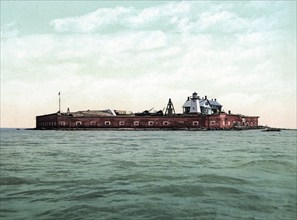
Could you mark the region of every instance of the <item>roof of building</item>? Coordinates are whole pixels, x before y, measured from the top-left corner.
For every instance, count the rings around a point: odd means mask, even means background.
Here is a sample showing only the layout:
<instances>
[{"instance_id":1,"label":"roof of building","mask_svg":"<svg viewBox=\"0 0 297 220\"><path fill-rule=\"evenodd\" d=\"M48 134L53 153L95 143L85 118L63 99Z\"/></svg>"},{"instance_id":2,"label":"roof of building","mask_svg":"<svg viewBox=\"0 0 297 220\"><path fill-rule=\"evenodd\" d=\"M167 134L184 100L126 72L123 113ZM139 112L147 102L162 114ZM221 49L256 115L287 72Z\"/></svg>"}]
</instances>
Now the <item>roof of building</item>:
<instances>
[{"instance_id":1,"label":"roof of building","mask_svg":"<svg viewBox=\"0 0 297 220\"><path fill-rule=\"evenodd\" d=\"M114 116L114 115L111 110L87 110L85 111L80 111L74 112L70 112L69 115L71 115L75 117L92 116Z\"/></svg>"},{"instance_id":2,"label":"roof of building","mask_svg":"<svg viewBox=\"0 0 297 220\"><path fill-rule=\"evenodd\" d=\"M200 99L199 102L200 106L203 106L208 105L208 100L206 99Z\"/></svg>"},{"instance_id":3,"label":"roof of building","mask_svg":"<svg viewBox=\"0 0 297 220\"><path fill-rule=\"evenodd\" d=\"M184 108L189 107L191 107L191 99L190 99L186 101L182 107Z\"/></svg>"},{"instance_id":4,"label":"roof of building","mask_svg":"<svg viewBox=\"0 0 297 220\"><path fill-rule=\"evenodd\" d=\"M215 100L208 100L210 105L213 106L223 106Z\"/></svg>"},{"instance_id":5,"label":"roof of building","mask_svg":"<svg viewBox=\"0 0 297 220\"><path fill-rule=\"evenodd\" d=\"M222 105L215 100L201 99L199 101L200 106L205 106L205 104L209 103L210 106L214 106L221 107ZM191 99L190 99L186 101L182 107L184 108L189 107L191 107Z\"/></svg>"}]
</instances>

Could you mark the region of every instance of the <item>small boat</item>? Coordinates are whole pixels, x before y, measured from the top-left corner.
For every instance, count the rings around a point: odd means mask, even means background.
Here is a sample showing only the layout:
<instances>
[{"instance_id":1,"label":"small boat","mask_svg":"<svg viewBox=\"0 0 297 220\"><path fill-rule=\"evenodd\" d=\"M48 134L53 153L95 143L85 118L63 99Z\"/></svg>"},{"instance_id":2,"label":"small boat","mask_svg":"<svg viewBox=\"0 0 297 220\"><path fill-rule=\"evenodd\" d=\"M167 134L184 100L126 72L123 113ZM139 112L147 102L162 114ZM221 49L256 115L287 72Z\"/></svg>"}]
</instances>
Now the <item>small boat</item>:
<instances>
[{"instance_id":1,"label":"small boat","mask_svg":"<svg viewBox=\"0 0 297 220\"><path fill-rule=\"evenodd\" d=\"M282 130L278 128L268 128L270 127L266 128L263 130L261 131L266 132L278 132Z\"/></svg>"}]
</instances>

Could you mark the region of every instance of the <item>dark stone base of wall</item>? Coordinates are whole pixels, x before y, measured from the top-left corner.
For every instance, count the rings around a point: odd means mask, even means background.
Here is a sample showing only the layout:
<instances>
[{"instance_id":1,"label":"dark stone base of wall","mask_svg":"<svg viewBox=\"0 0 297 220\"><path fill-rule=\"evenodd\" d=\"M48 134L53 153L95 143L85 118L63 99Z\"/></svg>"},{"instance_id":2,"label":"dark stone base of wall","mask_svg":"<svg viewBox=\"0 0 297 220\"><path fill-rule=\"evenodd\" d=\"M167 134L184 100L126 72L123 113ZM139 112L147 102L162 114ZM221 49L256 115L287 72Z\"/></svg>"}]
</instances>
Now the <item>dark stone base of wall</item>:
<instances>
[{"instance_id":1,"label":"dark stone base of wall","mask_svg":"<svg viewBox=\"0 0 297 220\"><path fill-rule=\"evenodd\" d=\"M248 130L252 130L263 129L263 126L258 126L256 127L243 127L223 128L46 128L48 129L43 128L37 129L38 128L32 129L29 130L49 130L68 131L84 131L82 130L89 131L233 131Z\"/></svg>"}]
</instances>

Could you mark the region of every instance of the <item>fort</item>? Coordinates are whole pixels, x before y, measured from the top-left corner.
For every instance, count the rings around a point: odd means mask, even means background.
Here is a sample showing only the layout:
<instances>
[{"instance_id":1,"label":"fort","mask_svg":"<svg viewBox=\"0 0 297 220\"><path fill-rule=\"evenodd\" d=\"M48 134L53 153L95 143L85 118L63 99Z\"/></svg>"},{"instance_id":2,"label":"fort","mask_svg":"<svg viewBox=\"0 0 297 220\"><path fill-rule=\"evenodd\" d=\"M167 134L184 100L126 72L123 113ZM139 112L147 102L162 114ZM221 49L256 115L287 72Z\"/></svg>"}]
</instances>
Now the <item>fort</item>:
<instances>
[{"instance_id":1,"label":"fort","mask_svg":"<svg viewBox=\"0 0 297 220\"><path fill-rule=\"evenodd\" d=\"M183 112L179 114L176 113L171 99L169 99L165 112L162 110L156 111L148 110L138 113L134 113L123 110L115 110L111 109L103 110L91 110L71 112L68 107L67 112L61 112L60 107L58 112L55 113L36 116L36 129L44 130L57 129L65 130L82 129L100 129L147 130L159 129L162 130L177 130L222 129L232 129L236 128L245 129L252 129L258 127L258 120L259 116L247 116L239 114L232 114L230 110L227 113L222 110L222 105L215 99L208 99L207 96L201 97L195 92L187 98L183 106Z\"/></svg>"}]
</instances>

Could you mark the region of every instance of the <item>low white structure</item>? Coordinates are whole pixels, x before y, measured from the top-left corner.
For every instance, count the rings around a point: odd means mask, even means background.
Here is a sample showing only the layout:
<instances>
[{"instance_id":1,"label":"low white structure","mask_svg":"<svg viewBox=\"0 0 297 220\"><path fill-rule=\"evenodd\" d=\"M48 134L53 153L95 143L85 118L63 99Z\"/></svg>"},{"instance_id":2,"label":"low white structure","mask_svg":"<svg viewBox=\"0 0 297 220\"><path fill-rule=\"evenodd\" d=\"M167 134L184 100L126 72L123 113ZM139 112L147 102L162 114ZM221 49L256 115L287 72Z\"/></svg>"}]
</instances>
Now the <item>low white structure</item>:
<instances>
[{"instance_id":1,"label":"low white structure","mask_svg":"<svg viewBox=\"0 0 297 220\"><path fill-rule=\"evenodd\" d=\"M208 100L206 96L202 98L199 97L195 91L187 100L182 107L183 107L183 113L186 114L199 114L208 115L217 114L221 112L222 105L215 99Z\"/></svg>"}]
</instances>

